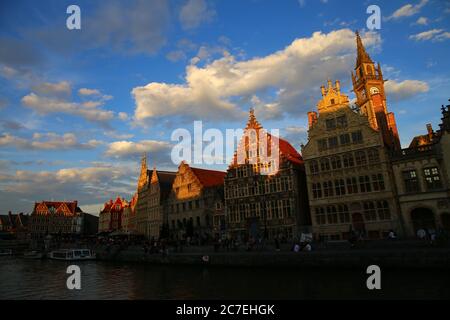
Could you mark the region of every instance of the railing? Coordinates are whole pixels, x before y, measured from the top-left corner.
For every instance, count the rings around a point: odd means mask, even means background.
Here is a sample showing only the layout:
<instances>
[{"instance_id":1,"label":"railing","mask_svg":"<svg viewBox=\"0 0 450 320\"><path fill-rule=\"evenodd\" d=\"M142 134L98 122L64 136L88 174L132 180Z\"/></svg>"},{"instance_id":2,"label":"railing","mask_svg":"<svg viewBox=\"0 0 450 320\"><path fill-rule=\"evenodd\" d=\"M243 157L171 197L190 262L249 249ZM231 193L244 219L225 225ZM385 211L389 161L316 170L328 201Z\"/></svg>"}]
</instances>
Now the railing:
<instances>
[{"instance_id":1,"label":"railing","mask_svg":"<svg viewBox=\"0 0 450 320\"><path fill-rule=\"evenodd\" d=\"M436 156L440 154L440 149L438 145L436 144L432 144L428 145L411 148L406 148L399 151L395 152L390 156L394 160L400 160L413 158L427 156L435 155Z\"/></svg>"}]
</instances>

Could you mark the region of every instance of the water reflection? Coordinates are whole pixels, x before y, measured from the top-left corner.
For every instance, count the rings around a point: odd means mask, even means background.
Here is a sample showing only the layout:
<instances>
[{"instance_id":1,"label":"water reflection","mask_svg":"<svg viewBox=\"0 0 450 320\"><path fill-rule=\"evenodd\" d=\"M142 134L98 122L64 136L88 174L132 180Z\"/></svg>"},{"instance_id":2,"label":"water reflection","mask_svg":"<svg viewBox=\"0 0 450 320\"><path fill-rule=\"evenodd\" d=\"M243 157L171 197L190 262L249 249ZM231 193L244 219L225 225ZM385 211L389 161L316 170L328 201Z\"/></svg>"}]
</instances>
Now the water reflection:
<instances>
[{"instance_id":1,"label":"water reflection","mask_svg":"<svg viewBox=\"0 0 450 320\"><path fill-rule=\"evenodd\" d=\"M67 290L66 285L67 276L66 269L69 263L49 260L29 260L7 257L0 259L0 299L7 299L350 299L380 298L385 299L441 299L450 297L450 275L444 270L383 270L382 275L382 291L367 291L365 284L367 277L364 270L298 269L264 268L218 268L191 266L155 266L143 264L124 264L90 261L80 262L82 277L82 290Z\"/></svg>"}]
</instances>

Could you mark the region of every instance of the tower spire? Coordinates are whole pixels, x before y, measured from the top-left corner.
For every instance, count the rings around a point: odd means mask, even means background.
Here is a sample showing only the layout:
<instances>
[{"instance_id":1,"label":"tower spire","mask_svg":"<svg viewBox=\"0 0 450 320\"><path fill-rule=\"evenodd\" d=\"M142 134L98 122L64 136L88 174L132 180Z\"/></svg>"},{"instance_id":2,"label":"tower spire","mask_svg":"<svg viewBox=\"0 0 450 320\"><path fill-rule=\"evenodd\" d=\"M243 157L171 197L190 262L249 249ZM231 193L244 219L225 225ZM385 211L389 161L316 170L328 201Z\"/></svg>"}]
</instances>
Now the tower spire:
<instances>
[{"instance_id":1,"label":"tower spire","mask_svg":"<svg viewBox=\"0 0 450 320\"><path fill-rule=\"evenodd\" d=\"M356 67L357 67L363 63L373 63L373 62L368 54L365 49L358 31L356 31L355 34L356 34L357 50L357 56Z\"/></svg>"},{"instance_id":2,"label":"tower spire","mask_svg":"<svg viewBox=\"0 0 450 320\"><path fill-rule=\"evenodd\" d=\"M254 114L254 109L252 108L250 108L249 114L249 118L247 124L246 129L261 129L262 127L258 121L257 120Z\"/></svg>"}]
</instances>

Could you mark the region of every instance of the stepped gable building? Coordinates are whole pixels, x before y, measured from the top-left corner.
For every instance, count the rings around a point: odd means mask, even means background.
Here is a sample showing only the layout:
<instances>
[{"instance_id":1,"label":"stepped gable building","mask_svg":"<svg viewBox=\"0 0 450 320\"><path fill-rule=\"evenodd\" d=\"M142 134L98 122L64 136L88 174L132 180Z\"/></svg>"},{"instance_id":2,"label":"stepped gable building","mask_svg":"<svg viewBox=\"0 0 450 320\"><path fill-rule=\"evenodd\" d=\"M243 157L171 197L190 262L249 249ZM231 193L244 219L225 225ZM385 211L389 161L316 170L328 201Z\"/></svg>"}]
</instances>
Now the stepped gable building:
<instances>
[{"instance_id":1,"label":"stepped gable building","mask_svg":"<svg viewBox=\"0 0 450 320\"><path fill-rule=\"evenodd\" d=\"M148 227L147 234L149 238L159 239L160 238L164 238L168 236L168 210L167 201L172 190L172 186L177 173L175 172L157 170L154 168L152 172L148 192L148 217L147 221Z\"/></svg>"},{"instance_id":2,"label":"stepped gable building","mask_svg":"<svg viewBox=\"0 0 450 320\"><path fill-rule=\"evenodd\" d=\"M148 198L149 190L150 174L147 168L147 158L145 154L141 161L141 168L137 188L136 216L136 233L142 235L148 236L148 232L149 228L148 223L148 204L149 200Z\"/></svg>"},{"instance_id":3,"label":"stepped gable building","mask_svg":"<svg viewBox=\"0 0 450 320\"><path fill-rule=\"evenodd\" d=\"M169 227L169 234L172 239L181 239L184 237L190 237L207 239L213 237L213 220L215 216L222 214L223 208L223 189L225 172L196 168L189 166L184 160L179 166L173 181L172 187L167 204L167 220Z\"/></svg>"},{"instance_id":4,"label":"stepped gable building","mask_svg":"<svg viewBox=\"0 0 450 320\"><path fill-rule=\"evenodd\" d=\"M442 106L442 117L439 130L434 131L430 123L426 125L427 133L413 138L408 148L403 149L393 155L392 164L398 191L398 197L401 209L406 235L415 236L420 228L431 232L443 229L450 231L450 104L446 107Z\"/></svg>"},{"instance_id":5,"label":"stepped gable building","mask_svg":"<svg viewBox=\"0 0 450 320\"><path fill-rule=\"evenodd\" d=\"M176 172L164 171L154 169L150 171L147 167L147 158L145 154L141 161L141 170L138 182L136 197L135 229L137 233L143 235L147 238L152 238L156 239L160 238L163 225L167 226L167 212L166 203L172 188L172 184L176 176Z\"/></svg>"},{"instance_id":6,"label":"stepped gable building","mask_svg":"<svg viewBox=\"0 0 450 320\"><path fill-rule=\"evenodd\" d=\"M272 239L276 237L283 237L287 240L299 235L304 226L310 225L310 218L307 195L304 165L302 157L289 143L266 132L256 118L253 109L251 109L243 137L240 141L232 162L229 167L225 179L225 209L227 233L232 237L239 237L244 240L250 237ZM271 154L270 160L264 157L272 152L273 143L277 143L279 154ZM261 151L265 149L270 150L262 156ZM240 154L242 158L238 162Z\"/></svg>"},{"instance_id":7,"label":"stepped gable building","mask_svg":"<svg viewBox=\"0 0 450 320\"><path fill-rule=\"evenodd\" d=\"M125 208L127 208L129 205L128 201L118 196L114 202L112 199L104 204L104 208L101 211L99 215L99 232L110 232L122 230L123 213Z\"/></svg>"},{"instance_id":8,"label":"stepped gable building","mask_svg":"<svg viewBox=\"0 0 450 320\"><path fill-rule=\"evenodd\" d=\"M396 198L395 184L389 156L394 151L399 149L399 140L394 115L387 111L383 80L380 65L376 67L365 50L358 33L356 34L357 44L356 76L352 74L353 87L357 97L356 108L351 107L347 96L341 93L339 81L336 81L334 87L329 79L327 87L321 86L322 98L317 104L318 112L309 112L308 143L301 149L306 165L309 199L312 217L314 237L334 240L347 239L352 231L373 239L385 237L391 229L402 234L402 223Z\"/></svg>"},{"instance_id":9,"label":"stepped gable building","mask_svg":"<svg viewBox=\"0 0 450 320\"><path fill-rule=\"evenodd\" d=\"M68 202L64 201L44 201L35 203L34 208L29 220L29 230L33 239L43 238L46 234L71 235L75 235L92 234L96 232L98 227L98 219L94 216L83 212L78 206L78 201L72 201Z\"/></svg>"},{"instance_id":10,"label":"stepped gable building","mask_svg":"<svg viewBox=\"0 0 450 320\"><path fill-rule=\"evenodd\" d=\"M2 233L13 236L19 239L27 238L28 233L29 215L24 215L22 212L18 214L13 214L9 211L7 215L0 215L0 238Z\"/></svg>"}]
</instances>

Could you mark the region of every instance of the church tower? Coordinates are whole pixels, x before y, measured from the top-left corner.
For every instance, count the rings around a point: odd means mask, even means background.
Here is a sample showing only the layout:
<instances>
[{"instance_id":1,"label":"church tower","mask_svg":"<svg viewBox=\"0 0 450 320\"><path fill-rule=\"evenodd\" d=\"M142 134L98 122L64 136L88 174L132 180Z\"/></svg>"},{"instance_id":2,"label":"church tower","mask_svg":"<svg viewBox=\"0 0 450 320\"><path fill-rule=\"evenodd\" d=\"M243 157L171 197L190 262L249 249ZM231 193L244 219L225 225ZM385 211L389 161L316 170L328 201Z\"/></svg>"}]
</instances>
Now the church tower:
<instances>
[{"instance_id":1,"label":"church tower","mask_svg":"<svg viewBox=\"0 0 450 320\"><path fill-rule=\"evenodd\" d=\"M384 86L384 81L385 83L379 62L376 66L365 49L358 32L356 32L357 56L355 70L355 75L352 71L353 90L356 96L356 105L360 108L361 112L367 116L370 124L375 129L381 131L386 146L393 150L398 150L401 148L394 114L387 111L386 96Z\"/></svg>"}]
</instances>

